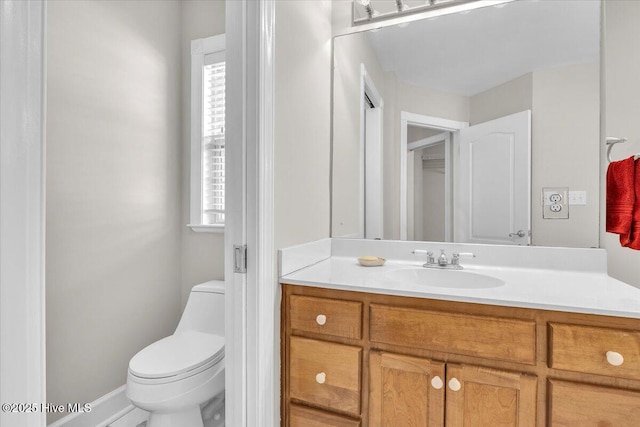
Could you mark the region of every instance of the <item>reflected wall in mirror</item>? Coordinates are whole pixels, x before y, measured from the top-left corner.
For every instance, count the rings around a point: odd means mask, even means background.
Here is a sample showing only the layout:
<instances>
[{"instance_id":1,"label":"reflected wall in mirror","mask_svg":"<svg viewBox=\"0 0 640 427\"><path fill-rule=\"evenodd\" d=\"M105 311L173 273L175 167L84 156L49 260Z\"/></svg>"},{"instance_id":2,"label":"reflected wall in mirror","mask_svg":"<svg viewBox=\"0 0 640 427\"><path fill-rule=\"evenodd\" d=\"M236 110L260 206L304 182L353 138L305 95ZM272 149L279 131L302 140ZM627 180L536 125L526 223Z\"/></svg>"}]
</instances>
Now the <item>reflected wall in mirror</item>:
<instances>
[{"instance_id":1,"label":"reflected wall in mirror","mask_svg":"<svg viewBox=\"0 0 640 427\"><path fill-rule=\"evenodd\" d=\"M600 1L559 0L551 2L519 1L456 14L340 36L334 39L332 197L332 237L346 237L583 247L598 247L599 240ZM587 193L586 205L566 204L569 219L543 219L542 188L563 187Z\"/></svg>"}]
</instances>

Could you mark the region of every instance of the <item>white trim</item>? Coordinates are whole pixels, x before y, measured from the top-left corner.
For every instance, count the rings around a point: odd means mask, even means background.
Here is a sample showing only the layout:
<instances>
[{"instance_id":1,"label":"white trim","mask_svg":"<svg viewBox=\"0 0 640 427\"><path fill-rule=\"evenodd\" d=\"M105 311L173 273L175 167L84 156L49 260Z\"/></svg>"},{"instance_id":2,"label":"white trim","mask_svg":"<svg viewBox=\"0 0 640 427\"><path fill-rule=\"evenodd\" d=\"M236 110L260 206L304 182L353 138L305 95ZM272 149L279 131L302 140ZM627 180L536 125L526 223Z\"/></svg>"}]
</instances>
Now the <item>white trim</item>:
<instances>
[{"instance_id":1,"label":"white trim","mask_svg":"<svg viewBox=\"0 0 640 427\"><path fill-rule=\"evenodd\" d=\"M45 96L45 63L46 51L45 40L46 6L42 0L25 1L13 0L0 0L0 94L0 200L0 312L0 379L0 403L28 403L39 404L46 401L45 372ZM2 411L0 415L0 425L17 427L45 426L45 412L9 413Z\"/></svg>"},{"instance_id":2,"label":"white trim","mask_svg":"<svg viewBox=\"0 0 640 427\"><path fill-rule=\"evenodd\" d=\"M247 0L227 2L225 10L226 16L227 51L226 60L227 71L226 82L226 137L225 164L226 205L225 260L225 336L229 337L225 345L225 416L227 425L237 427L247 427L247 400L246 295L246 275L234 273L234 245L246 244L245 173L246 118L247 102L246 88L247 60L246 34L248 30L247 17Z\"/></svg>"},{"instance_id":3,"label":"white trim","mask_svg":"<svg viewBox=\"0 0 640 427\"><path fill-rule=\"evenodd\" d=\"M361 72L360 87L360 117L359 148L360 152L359 197L359 227L358 238L367 238L366 221L367 214L366 203L366 161L366 132L367 134L364 95L366 94L369 98L377 112L374 116L379 131L381 142L383 138L383 117L384 101L376 87L375 83L366 69L365 65L361 63L360 68ZM378 213L379 222L382 223L383 210L381 205ZM382 156L378 159L381 163L379 168L381 172L383 171L382 164ZM382 183L382 176L380 176L380 183Z\"/></svg>"},{"instance_id":4,"label":"white trim","mask_svg":"<svg viewBox=\"0 0 640 427\"><path fill-rule=\"evenodd\" d=\"M206 55L218 52L225 51L226 39L225 34L191 40L191 60L190 113L191 117L190 132L190 222L188 226L194 231L200 232L204 231L217 232L221 226L224 232L224 224L216 225L214 229L209 228L210 224L202 224L202 114L203 70Z\"/></svg>"},{"instance_id":5,"label":"white trim","mask_svg":"<svg viewBox=\"0 0 640 427\"><path fill-rule=\"evenodd\" d=\"M449 132L444 132L439 134L416 141L412 142L413 143L408 143L407 148L409 151L413 151L433 145L440 143L445 142L447 136L448 136Z\"/></svg>"},{"instance_id":6,"label":"white trim","mask_svg":"<svg viewBox=\"0 0 640 427\"><path fill-rule=\"evenodd\" d=\"M273 40L275 8L274 0L240 0L227 3L226 13L227 43L227 91L227 133L229 140L227 146L228 223L225 238L226 302L226 337L234 337L226 344L226 425L237 427L257 426L272 427L279 425L279 350L276 325L279 289L275 273L274 222L274 175L273 171L274 153L273 119L274 109L274 81ZM246 243L247 249L247 274L233 273L233 245Z\"/></svg>"},{"instance_id":7,"label":"white trim","mask_svg":"<svg viewBox=\"0 0 640 427\"><path fill-rule=\"evenodd\" d=\"M405 111L401 111L400 118L400 222L400 240L407 240L407 216L408 212L407 189L407 156L409 149L409 145L407 141L407 126L412 125L442 130L449 132L453 132L453 147L457 147L458 137L457 132L469 126L468 122L457 121L412 113ZM445 193L448 192L450 200L451 193L455 192L451 180L451 172L445 176ZM455 154L450 146L445 148L447 153L447 164L446 170L451 171L451 168ZM451 208L448 203L445 207L445 215L451 215ZM446 230L446 236L450 236L450 230Z\"/></svg>"},{"instance_id":8,"label":"white trim","mask_svg":"<svg viewBox=\"0 0 640 427\"><path fill-rule=\"evenodd\" d=\"M191 224L187 224L187 227L192 228L190 229L195 232L224 233L225 231L225 226L220 224L221 225Z\"/></svg>"},{"instance_id":9,"label":"white trim","mask_svg":"<svg viewBox=\"0 0 640 427\"><path fill-rule=\"evenodd\" d=\"M91 409L89 412L82 412L72 413L57 421L47 427L84 427L88 426L105 427L113 423L120 424L116 422L126 417L123 421L127 421L132 420L126 425L134 426L148 418L148 412L135 407L126 396L126 384L97 399L89 404ZM139 420L134 424L135 420Z\"/></svg>"},{"instance_id":10,"label":"white trim","mask_svg":"<svg viewBox=\"0 0 640 427\"><path fill-rule=\"evenodd\" d=\"M225 34L220 34L222 35L218 35L205 38L197 39L191 41L191 54L194 55L199 54L203 56L207 54L225 50Z\"/></svg>"},{"instance_id":11,"label":"white trim","mask_svg":"<svg viewBox=\"0 0 640 427\"><path fill-rule=\"evenodd\" d=\"M264 0L260 2L249 1L256 16L256 32L249 40L250 44L255 45L257 64L249 69L249 76L257 85L255 92L250 94L248 106L257 105L257 116L254 123L248 122L250 129L255 127L256 137L249 140L247 162L258 166L249 169L247 192L248 208L248 247L257 249L248 253L248 306L256 309L249 311L247 322L248 347L248 411L247 420L249 426L275 427L280 425L280 376L279 329L276 325L279 318L280 295L277 277L274 232L275 217L274 202L274 154L275 69L274 56L275 0Z\"/></svg>"}]
</instances>

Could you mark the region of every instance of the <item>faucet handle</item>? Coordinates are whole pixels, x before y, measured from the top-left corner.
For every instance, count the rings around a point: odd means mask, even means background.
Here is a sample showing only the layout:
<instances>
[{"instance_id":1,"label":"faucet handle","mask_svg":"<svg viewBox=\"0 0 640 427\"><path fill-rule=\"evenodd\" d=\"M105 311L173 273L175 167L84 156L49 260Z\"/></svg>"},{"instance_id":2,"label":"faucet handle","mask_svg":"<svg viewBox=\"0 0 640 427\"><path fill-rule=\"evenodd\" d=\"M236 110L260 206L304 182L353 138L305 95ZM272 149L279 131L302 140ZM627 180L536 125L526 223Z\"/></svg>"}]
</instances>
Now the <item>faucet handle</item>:
<instances>
[{"instance_id":1,"label":"faucet handle","mask_svg":"<svg viewBox=\"0 0 640 427\"><path fill-rule=\"evenodd\" d=\"M454 252L453 255L454 257L459 258L474 258L477 256L473 253L469 252Z\"/></svg>"},{"instance_id":2,"label":"faucet handle","mask_svg":"<svg viewBox=\"0 0 640 427\"><path fill-rule=\"evenodd\" d=\"M427 254L427 264L435 264L435 260L434 255L432 251L428 251Z\"/></svg>"},{"instance_id":3,"label":"faucet handle","mask_svg":"<svg viewBox=\"0 0 640 427\"><path fill-rule=\"evenodd\" d=\"M418 255L426 255L427 259L427 264L434 264L435 262L434 256L432 251L423 250L419 250L417 249L412 251L413 254Z\"/></svg>"},{"instance_id":4,"label":"faucet handle","mask_svg":"<svg viewBox=\"0 0 640 427\"><path fill-rule=\"evenodd\" d=\"M454 252L452 255L452 265L460 266L459 265L459 260L461 257L468 258L474 258L476 255L474 253L468 252Z\"/></svg>"}]
</instances>

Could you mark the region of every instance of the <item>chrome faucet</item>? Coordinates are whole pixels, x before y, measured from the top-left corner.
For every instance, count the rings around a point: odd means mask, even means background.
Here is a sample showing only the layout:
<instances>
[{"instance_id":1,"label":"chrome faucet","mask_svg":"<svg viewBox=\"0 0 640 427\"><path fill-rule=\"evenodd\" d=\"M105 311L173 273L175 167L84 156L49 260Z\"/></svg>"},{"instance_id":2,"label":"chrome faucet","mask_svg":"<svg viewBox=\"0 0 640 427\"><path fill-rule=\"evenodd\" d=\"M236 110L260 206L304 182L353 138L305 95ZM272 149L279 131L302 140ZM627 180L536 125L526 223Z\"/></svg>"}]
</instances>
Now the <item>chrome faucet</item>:
<instances>
[{"instance_id":1,"label":"chrome faucet","mask_svg":"<svg viewBox=\"0 0 640 427\"><path fill-rule=\"evenodd\" d=\"M446 267L449 263L446 255L444 249L441 249L441 253L438 259L438 265L441 267Z\"/></svg>"},{"instance_id":2,"label":"chrome faucet","mask_svg":"<svg viewBox=\"0 0 640 427\"><path fill-rule=\"evenodd\" d=\"M463 269L459 262L460 257L475 257L475 254L468 252L454 252L450 262L446 255L445 250L441 248L441 253L436 262L433 252L429 251L421 250L414 250L413 253L416 254L426 254L427 260L423 267L428 268L433 268L450 269L459 270Z\"/></svg>"}]
</instances>

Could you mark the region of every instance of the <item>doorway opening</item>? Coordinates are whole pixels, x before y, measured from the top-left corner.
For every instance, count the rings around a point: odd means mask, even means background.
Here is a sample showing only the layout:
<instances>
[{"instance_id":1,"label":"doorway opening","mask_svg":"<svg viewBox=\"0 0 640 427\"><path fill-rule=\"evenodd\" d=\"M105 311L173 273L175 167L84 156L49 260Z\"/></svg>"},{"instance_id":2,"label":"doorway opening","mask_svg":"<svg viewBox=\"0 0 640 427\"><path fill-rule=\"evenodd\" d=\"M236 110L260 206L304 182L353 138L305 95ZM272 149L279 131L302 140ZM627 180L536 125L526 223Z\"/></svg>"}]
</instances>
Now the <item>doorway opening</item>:
<instances>
[{"instance_id":1,"label":"doorway opening","mask_svg":"<svg viewBox=\"0 0 640 427\"><path fill-rule=\"evenodd\" d=\"M408 172L407 200L408 204L407 239L415 241L451 241L451 177L452 169L446 165L451 163L451 132L443 132L437 129L409 125L407 130L408 146Z\"/></svg>"},{"instance_id":2,"label":"doorway opening","mask_svg":"<svg viewBox=\"0 0 640 427\"><path fill-rule=\"evenodd\" d=\"M468 127L468 123L428 116L402 111L400 125L400 240L408 240L453 241L453 197L454 191L453 172L457 154L453 147L458 145L459 131Z\"/></svg>"}]
</instances>

